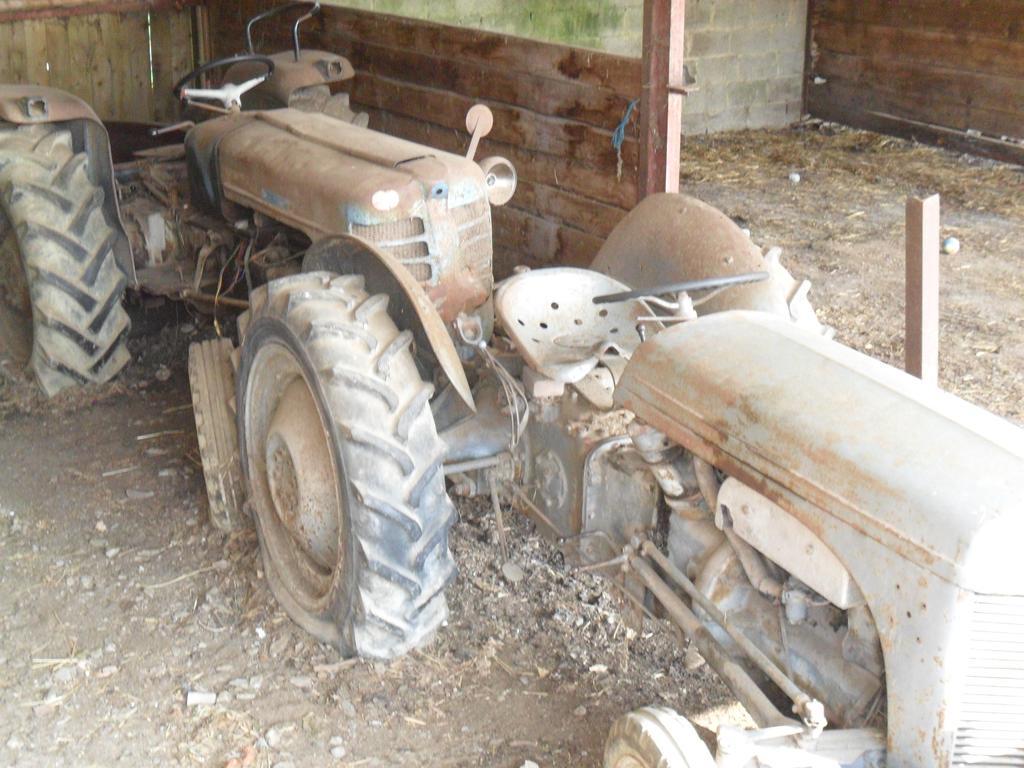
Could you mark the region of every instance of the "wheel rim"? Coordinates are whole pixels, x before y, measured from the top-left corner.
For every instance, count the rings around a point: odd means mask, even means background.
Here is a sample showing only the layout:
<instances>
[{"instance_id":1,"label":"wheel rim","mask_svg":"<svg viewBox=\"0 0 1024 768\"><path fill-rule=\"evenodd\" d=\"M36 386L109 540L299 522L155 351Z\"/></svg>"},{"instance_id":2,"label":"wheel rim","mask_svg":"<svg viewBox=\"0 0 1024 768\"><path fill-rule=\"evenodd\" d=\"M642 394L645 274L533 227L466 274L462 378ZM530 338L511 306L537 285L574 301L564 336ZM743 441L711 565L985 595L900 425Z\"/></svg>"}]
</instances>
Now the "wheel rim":
<instances>
[{"instance_id":1,"label":"wheel rim","mask_svg":"<svg viewBox=\"0 0 1024 768\"><path fill-rule=\"evenodd\" d=\"M28 282L21 259L16 233L4 212L0 209L0 350L5 350L16 364L26 365L30 357L33 343L32 319L32 308Z\"/></svg>"},{"instance_id":2,"label":"wheel rim","mask_svg":"<svg viewBox=\"0 0 1024 768\"><path fill-rule=\"evenodd\" d=\"M274 569L282 584L305 610L316 611L330 599L336 580L344 573L345 559L344 547L345 509L335 453L314 393L292 351L280 343L266 343L252 360L245 396L245 446L255 514L270 569Z\"/></svg>"},{"instance_id":3,"label":"wheel rim","mask_svg":"<svg viewBox=\"0 0 1024 768\"><path fill-rule=\"evenodd\" d=\"M648 763L632 755L624 755L616 762L612 768L652 768Z\"/></svg>"}]
</instances>

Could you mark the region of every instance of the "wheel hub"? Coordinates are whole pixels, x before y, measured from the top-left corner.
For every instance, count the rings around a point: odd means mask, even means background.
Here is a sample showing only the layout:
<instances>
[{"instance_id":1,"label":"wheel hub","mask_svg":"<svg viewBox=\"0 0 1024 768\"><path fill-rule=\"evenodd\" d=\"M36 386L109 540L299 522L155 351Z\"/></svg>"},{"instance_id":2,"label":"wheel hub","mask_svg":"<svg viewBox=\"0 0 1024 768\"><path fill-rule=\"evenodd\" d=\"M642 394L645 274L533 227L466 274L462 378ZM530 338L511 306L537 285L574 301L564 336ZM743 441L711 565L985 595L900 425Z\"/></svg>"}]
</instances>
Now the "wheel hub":
<instances>
[{"instance_id":1,"label":"wheel hub","mask_svg":"<svg viewBox=\"0 0 1024 768\"><path fill-rule=\"evenodd\" d=\"M295 543L317 565L329 571L336 567L338 554L338 526L337 491L332 457L327 445L327 438L312 396L304 380L300 377L287 386L277 404L267 435L265 450L266 474L272 502L277 516Z\"/></svg>"}]
</instances>

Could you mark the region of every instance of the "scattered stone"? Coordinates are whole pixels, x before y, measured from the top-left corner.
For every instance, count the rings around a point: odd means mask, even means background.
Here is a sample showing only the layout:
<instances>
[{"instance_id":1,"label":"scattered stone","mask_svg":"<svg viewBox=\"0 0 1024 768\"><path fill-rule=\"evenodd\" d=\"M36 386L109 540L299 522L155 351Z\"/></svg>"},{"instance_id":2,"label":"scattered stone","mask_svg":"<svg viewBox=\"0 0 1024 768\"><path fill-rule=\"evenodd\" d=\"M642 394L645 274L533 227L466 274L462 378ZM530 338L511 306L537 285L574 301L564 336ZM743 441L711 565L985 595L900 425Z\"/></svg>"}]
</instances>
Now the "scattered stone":
<instances>
[{"instance_id":1,"label":"scattered stone","mask_svg":"<svg viewBox=\"0 0 1024 768\"><path fill-rule=\"evenodd\" d=\"M161 365L155 370L154 376L157 380L161 382L165 382L169 380L171 376L171 370L165 365Z\"/></svg>"},{"instance_id":2,"label":"scattered stone","mask_svg":"<svg viewBox=\"0 0 1024 768\"><path fill-rule=\"evenodd\" d=\"M186 707L211 706L215 704L217 700L217 694L213 692L195 691L189 691L186 696Z\"/></svg>"},{"instance_id":3,"label":"scattered stone","mask_svg":"<svg viewBox=\"0 0 1024 768\"><path fill-rule=\"evenodd\" d=\"M336 759L341 759L345 757L348 752L344 746L344 739L340 736L334 736L329 740L330 754Z\"/></svg>"},{"instance_id":4,"label":"scattered stone","mask_svg":"<svg viewBox=\"0 0 1024 768\"><path fill-rule=\"evenodd\" d=\"M78 669L76 665L65 665L56 670L53 675L54 682L62 685L66 685L71 682L77 677Z\"/></svg>"},{"instance_id":5,"label":"scattered stone","mask_svg":"<svg viewBox=\"0 0 1024 768\"><path fill-rule=\"evenodd\" d=\"M267 744L271 749L277 749L281 744L283 740L283 735L280 729L276 727L271 727L266 733L264 737Z\"/></svg>"},{"instance_id":6,"label":"scattered stone","mask_svg":"<svg viewBox=\"0 0 1024 768\"><path fill-rule=\"evenodd\" d=\"M573 714L577 717L583 717L587 715L587 710L585 706L581 705L573 709Z\"/></svg>"},{"instance_id":7,"label":"scattered stone","mask_svg":"<svg viewBox=\"0 0 1024 768\"><path fill-rule=\"evenodd\" d=\"M797 172L791 172L789 175L789 181L794 184L800 183L801 179L801 175Z\"/></svg>"},{"instance_id":8,"label":"scattered stone","mask_svg":"<svg viewBox=\"0 0 1024 768\"><path fill-rule=\"evenodd\" d=\"M521 767L522 768L540 768L539 764L531 760L525 760Z\"/></svg>"},{"instance_id":9,"label":"scattered stone","mask_svg":"<svg viewBox=\"0 0 1024 768\"><path fill-rule=\"evenodd\" d=\"M111 559L117 556L121 551L119 547L108 547L104 553L106 558Z\"/></svg>"},{"instance_id":10,"label":"scattered stone","mask_svg":"<svg viewBox=\"0 0 1024 768\"><path fill-rule=\"evenodd\" d=\"M106 525L102 520L98 520L95 525L95 530L100 533L105 533L108 529Z\"/></svg>"},{"instance_id":11,"label":"scattered stone","mask_svg":"<svg viewBox=\"0 0 1024 768\"><path fill-rule=\"evenodd\" d=\"M693 671L702 667L705 663L705 659L695 647L691 645L687 647L684 656L684 668L688 671Z\"/></svg>"},{"instance_id":12,"label":"scattered stone","mask_svg":"<svg viewBox=\"0 0 1024 768\"><path fill-rule=\"evenodd\" d=\"M597 674L604 674L608 672L608 667L603 664L595 664L589 667L589 672Z\"/></svg>"},{"instance_id":13,"label":"scattered stone","mask_svg":"<svg viewBox=\"0 0 1024 768\"><path fill-rule=\"evenodd\" d=\"M129 488L125 492L126 497L131 500L146 500L154 497L155 493L151 491L133 489Z\"/></svg>"},{"instance_id":14,"label":"scattered stone","mask_svg":"<svg viewBox=\"0 0 1024 768\"><path fill-rule=\"evenodd\" d=\"M501 568L503 576L509 583L514 585L520 583L525 577L525 573L522 568L512 561L508 561L503 564Z\"/></svg>"},{"instance_id":15,"label":"scattered stone","mask_svg":"<svg viewBox=\"0 0 1024 768\"><path fill-rule=\"evenodd\" d=\"M955 255L959 253L961 249L961 244L958 238L954 237L948 237L943 240L942 247L942 252L947 255Z\"/></svg>"},{"instance_id":16,"label":"scattered stone","mask_svg":"<svg viewBox=\"0 0 1024 768\"><path fill-rule=\"evenodd\" d=\"M290 678L289 682L294 686L301 689L307 689L312 688L313 684L312 678L308 676L297 676Z\"/></svg>"},{"instance_id":17,"label":"scattered stone","mask_svg":"<svg viewBox=\"0 0 1024 768\"><path fill-rule=\"evenodd\" d=\"M95 581L93 577L89 575L84 575L80 578L79 582L82 590L87 591L92 591L95 586Z\"/></svg>"}]
</instances>

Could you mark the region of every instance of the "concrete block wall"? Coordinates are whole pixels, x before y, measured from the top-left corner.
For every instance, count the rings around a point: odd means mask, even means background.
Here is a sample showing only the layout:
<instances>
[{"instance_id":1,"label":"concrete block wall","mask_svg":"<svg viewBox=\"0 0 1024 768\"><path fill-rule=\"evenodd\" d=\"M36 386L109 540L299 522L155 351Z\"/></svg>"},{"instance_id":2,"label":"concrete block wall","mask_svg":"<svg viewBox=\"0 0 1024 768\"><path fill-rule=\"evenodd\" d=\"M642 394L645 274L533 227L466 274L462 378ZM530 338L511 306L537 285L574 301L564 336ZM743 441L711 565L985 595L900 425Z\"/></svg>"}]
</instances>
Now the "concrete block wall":
<instances>
[{"instance_id":1,"label":"concrete block wall","mask_svg":"<svg viewBox=\"0 0 1024 768\"><path fill-rule=\"evenodd\" d=\"M781 127L800 119L808 0L687 0L686 45L688 70L697 82L698 90L687 97L684 113L684 134L692 135L738 129ZM323 0L328 3L606 51L620 55L641 56L643 0L411 0Z\"/></svg>"},{"instance_id":2,"label":"concrete block wall","mask_svg":"<svg viewBox=\"0 0 1024 768\"><path fill-rule=\"evenodd\" d=\"M782 127L801 118L803 73L805 60L807 0L688 0L686 23L687 68L697 82L698 91L688 96L684 108L684 133L689 135L745 128Z\"/></svg>"}]
</instances>

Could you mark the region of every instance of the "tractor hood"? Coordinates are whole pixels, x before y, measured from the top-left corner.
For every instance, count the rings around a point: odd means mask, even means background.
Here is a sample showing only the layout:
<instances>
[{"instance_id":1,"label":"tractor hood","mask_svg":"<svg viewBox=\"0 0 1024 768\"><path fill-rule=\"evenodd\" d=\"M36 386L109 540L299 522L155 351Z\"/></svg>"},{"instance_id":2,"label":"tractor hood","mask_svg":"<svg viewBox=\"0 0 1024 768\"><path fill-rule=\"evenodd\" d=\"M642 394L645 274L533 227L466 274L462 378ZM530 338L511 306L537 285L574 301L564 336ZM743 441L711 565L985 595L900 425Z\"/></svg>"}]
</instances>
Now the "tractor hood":
<instances>
[{"instance_id":1,"label":"tractor hood","mask_svg":"<svg viewBox=\"0 0 1024 768\"><path fill-rule=\"evenodd\" d=\"M492 268L491 217L483 168L469 159L353 125L326 115L289 109L261 112L244 112L202 123L190 131L185 142L195 200L204 207L220 209L230 220L234 203L255 210L305 233L314 242L329 236L352 235L377 246L397 259L420 282L446 322L451 322L461 312L475 310L489 299L493 282Z\"/></svg>"},{"instance_id":2,"label":"tractor hood","mask_svg":"<svg viewBox=\"0 0 1024 768\"><path fill-rule=\"evenodd\" d=\"M728 311L663 331L640 347L628 365L614 395L617 403L699 455L723 453L762 477L948 581L971 591L990 594L1024 594L1024 569L1020 568L1020 544L1024 539L1024 429L878 361L765 314Z\"/></svg>"},{"instance_id":3,"label":"tractor hood","mask_svg":"<svg viewBox=\"0 0 1024 768\"><path fill-rule=\"evenodd\" d=\"M350 233L349 224L379 225L406 220L431 202L455 206L484 196L484 173L476 163L456 155L366 129L317 113L284 109L242 114L234 116L231 128L215 127L217 172L223 196L232 201L261 211L304 232L314 240L324 236ZM202 133L205 123L193 130Z\"/></svg>"}]
</instances>

